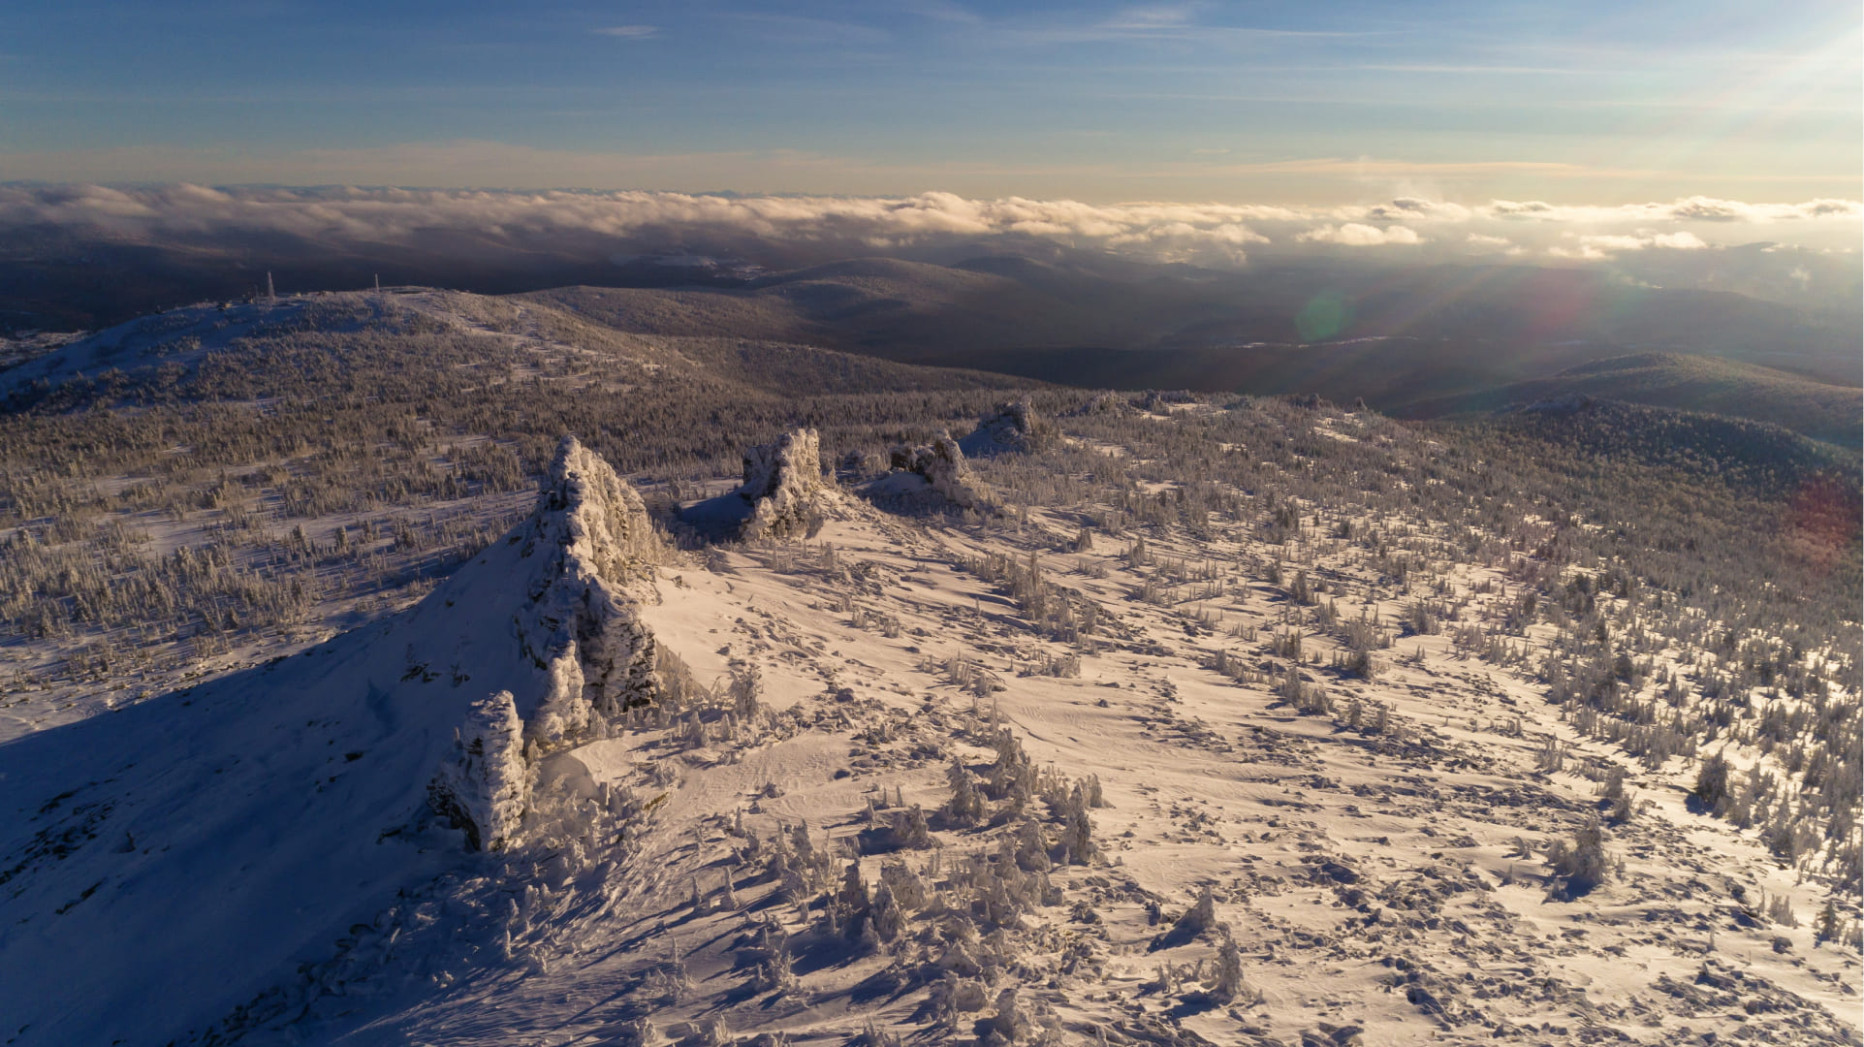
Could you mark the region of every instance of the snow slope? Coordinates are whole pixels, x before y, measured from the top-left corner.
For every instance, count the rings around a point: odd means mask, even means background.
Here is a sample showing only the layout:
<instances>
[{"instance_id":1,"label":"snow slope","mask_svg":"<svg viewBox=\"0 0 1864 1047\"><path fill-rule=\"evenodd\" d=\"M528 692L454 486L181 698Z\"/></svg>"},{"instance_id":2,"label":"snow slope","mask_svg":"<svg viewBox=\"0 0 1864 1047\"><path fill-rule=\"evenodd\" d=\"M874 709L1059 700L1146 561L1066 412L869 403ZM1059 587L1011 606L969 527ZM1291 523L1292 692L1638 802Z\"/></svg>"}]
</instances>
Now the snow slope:
<instances>
[{"instance_id":1,"label":"snow slope","mask_svg":"<svg viewBox=\"0 0 1864 1047\"><path fill-rule=\"evenodd\" d=\"M0 371L0 397L22 391L41 381L56 385L81 374L94 378L111 369L126 371L161 365L191 367L211 351L224 348L241 338L292 327L316 298L293 298L272 302L251 302L225 306L199 304L133 320L87 336Z\"/></svg>"},{"instance_id":2,"label":"snow slope","mask_svg":"<svg viewBox=\"0 0 1864 1047\"><path fill-rule=\"evenodd\" d=\"M1448 635L1408 636L1374 680L1326 673L1334 640L1310 635L1306 657L1277 653L1300 608L1260 574L1265 545L1246 530L1150 531L1143 554L1103 536L1083 543L1080 513L1048 506L976 523L887 515L853 500L810 541L712 547L699 557L660 550L621 481L572 443L562 453L534 517L408 613L278 665L1 746L0 1043L655 1044L910 1043L1241 1044L1859 1043L1858 951L1766 917L1769 896L1809 916L1822 895L1771 860L1754 835L1688 810L1685 760L1649 767L1576 731L1525 677L1469 658ZM1636 791L1635 816L1605 833L1611 878L1569 897L1547 859L1601 810L1597 782L1616 768ZM1298 562L1346 616L1394 622L1402 611L1369 564L1338 543L1308 542ZM1507 599L1507 578L1494 568L1461 563L1441 580L1475 602ZM1154 591L1159 563L1201 573L1184 600ZM485 851L428 809L434 781L454 822L470 821ZM1325 677L1333 708L1305 708L1296 693Z\"/></svg>"},{"instance_id":3,"label":"snow slope","mask_svg":"<svg viewBox=\"0 0 1864 1047\"><path fill-rule=\"evenodd\" d=\"M426 818L430 783L440 780L487 845L517 832L515 813L486 781L519 756L516 746L546 750L605 733L608 720L651 690L652 638L636 619L633 600L659 551L638 500L602 461L571 441L563 446L534 516L403 616L353 632L297 657L0 746L0 950L8 974L0 980L0 1028L5 1043L157 1043L199 1032L300 964L319 958L353 923L369 921L404 888L430 879L462 859L461 837ZM501 710L523 722L508 751L462 752L455 733L466 726L466 744L495 734Z\"/></svg>"}]
</instances>

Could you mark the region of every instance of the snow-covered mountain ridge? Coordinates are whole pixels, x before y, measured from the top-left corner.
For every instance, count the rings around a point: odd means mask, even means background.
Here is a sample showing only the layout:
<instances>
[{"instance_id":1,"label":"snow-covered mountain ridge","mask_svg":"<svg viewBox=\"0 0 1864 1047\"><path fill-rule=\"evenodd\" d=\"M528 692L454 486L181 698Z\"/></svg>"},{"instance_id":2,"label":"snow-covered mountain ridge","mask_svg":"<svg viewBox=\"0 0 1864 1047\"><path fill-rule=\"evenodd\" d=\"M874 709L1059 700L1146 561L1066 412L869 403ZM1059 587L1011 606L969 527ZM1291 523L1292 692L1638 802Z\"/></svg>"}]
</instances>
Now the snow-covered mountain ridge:
<instances>
[{"instance_id":1,"label":"snow-covered mountain ridge","mask_svg":"<svg viewBox=\"0 0 1864 1047\"><path fill-rule=\"evenodd\" d=\"M594 454L566 439L532 517L407 613L270 665L9 744L0 776L0 809L6 810L0 948L11 972L0 987L0 1012L18 1020L18 1043L160 1042L206 1028L294 966L315 958L352 923L370 920L395 891L455 866L461 840L420 824L430 803L461 827L469 846L497 850L515 845L541 754L605 734L625 711L653 700L654 640L637 613L660 548L639 498Z\"/></svg>"}]
</instances>

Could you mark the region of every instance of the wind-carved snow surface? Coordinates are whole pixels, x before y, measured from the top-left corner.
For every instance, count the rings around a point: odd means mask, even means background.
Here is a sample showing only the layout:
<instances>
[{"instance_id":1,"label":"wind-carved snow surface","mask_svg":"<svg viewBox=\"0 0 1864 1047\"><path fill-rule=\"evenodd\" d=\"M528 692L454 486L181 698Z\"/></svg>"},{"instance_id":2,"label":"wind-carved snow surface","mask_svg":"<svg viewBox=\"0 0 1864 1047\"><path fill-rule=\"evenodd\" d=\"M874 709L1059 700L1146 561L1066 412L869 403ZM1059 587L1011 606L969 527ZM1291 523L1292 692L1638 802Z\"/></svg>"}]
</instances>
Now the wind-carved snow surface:
<instances>
[{"instance_id":1,"label":"wind-carved snow surface","mask_svg":"<svg viewBox=\"0 0 1864 1047\"><path fill-rule=\"evenodd\" d=\"M433 922L394 904L464 870L496 882L516 866L473 866L469 849L500 851L628 807L604 789L579 787L568 808L555 794L542 804L537 779L552 752L609 734L616 718L653 701L657 644L637 613L661 550L638 496L598 457L566 438L531 517L404 615L355 631L296 657L65 727L27 736L0 749L0 915L0 1034L17 1044L165 1043L238 1030L244 1022L275 1018L328 988L276 988L294 970L329 969L334 941L343 960L370 927L378 942ZM552 838L558 856L580 848Z\"/></svg>"},{"instance_id":2,"label":"wind-carved snow surface","mask_svg":"<svg viewBox=\"0 0 1864 1047\"><path fill-rule=\"evenodd\" d=\"M798 538L814 535L835 499L835 492L822 471L819 438L816 430L805 428L786 433L773 443L749 447L743 457L743 483L737 494L752 504L751 512L740 527L740 537L747 540Z\"/></svg>"}]
</instances>

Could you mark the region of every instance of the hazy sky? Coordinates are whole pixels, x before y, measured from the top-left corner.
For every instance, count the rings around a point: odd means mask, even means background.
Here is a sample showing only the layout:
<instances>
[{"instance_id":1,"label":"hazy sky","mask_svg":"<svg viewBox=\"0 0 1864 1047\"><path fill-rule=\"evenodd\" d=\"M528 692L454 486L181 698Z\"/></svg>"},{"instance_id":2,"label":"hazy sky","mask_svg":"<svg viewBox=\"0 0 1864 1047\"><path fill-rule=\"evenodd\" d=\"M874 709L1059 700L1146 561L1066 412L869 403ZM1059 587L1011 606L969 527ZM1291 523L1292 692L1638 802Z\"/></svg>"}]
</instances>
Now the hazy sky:
<instances>
[{"instance_id":1,"label":"hazy sky","mask_svg":"<svg viewBox=\"0 0 1864 1047\"><path fill-rule=\"evenodd\" d=\"M1504 199L1611 205L1700 194L1745 201L1858 200L1864 164L1864 43L1857 0L1774 3L1470 0L1191 3L1148 6L910 2L487 3L476 0L134 0L13 0L0 6L0 179L608 188L879 194L940 190L975 196L1325 205L1401 195L1470 202Z\"/></svg>"}]
</instances>

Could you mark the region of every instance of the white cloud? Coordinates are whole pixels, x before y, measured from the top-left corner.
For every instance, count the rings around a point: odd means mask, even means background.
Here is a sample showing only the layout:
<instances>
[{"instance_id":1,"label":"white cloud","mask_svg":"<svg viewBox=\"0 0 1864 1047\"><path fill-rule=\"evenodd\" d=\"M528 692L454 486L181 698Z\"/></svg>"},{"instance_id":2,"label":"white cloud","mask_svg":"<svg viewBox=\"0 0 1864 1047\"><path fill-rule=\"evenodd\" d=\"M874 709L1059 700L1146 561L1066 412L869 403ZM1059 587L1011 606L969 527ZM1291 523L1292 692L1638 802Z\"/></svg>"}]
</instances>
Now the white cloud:
<instances>
[{"instance_id":1,"label":"white cloud","mask_svg":"<svg viewBox=\"0 0 1864 1047\"><path fill-rule=\"evenodd\" d=\"M1778 203L1753 203L1697 196L1668 201L1609 206L1555 205L1538 201L1523 202L1496 200L1476 212L1491 218L1590 224L1606 224L1636 222L1666 222L1765 223L1814 219L1853 218L1864 216L1864 204L1849 200L1817 199L1796 204Z\"/></svg>"},{"instance_id":2,"label":"white cloud","mask_svg":"<svg viewBox=\"0 0 1864 1047\"><path fill-rule=\"evenodd\" d=\"M1524 253L1523 249L1508 238L1478 233L1468 233L1464 242L1472 253L1486 254L1498 252L1509 255L1517 255Z\"/></svg>"},{"instance_id":3,"label":"white cloud","mask_svg":"<svg viewBox=\"0 0 1864 1047\"><path fill-rule=\"evenodd\" d=\"M801 246L813 254L883 252L1002 237L1032 239L1156 260L1233 266L1257 251L1297 251L1328 247L1424 246L1435 257L1533 253L1596 262L1639 250L1697 251L1756 240L1753 227L1791 222L1830 238L1851 234L1864 209L1856 201L1815 200L1797 204L1764 204L1694 197L1666 202L1590 207L1496 200L1476 206L1410 196L1351 206L1293 207L1252 204L1151 202L1111 204L1023 197L973 198L947 192L885 197L845 196L712 195L640 190L611 191L360 188L215 188L183 182L149 186L0 184L0 238L9 227L49 224L145 242L275 233L332 243L409 244L434 231L466 232L488 243L534 243L579 237L628 242L641 250L701 237L718 250L752 250L756 244ZM778 159L805 174L827 160L798 155Z\"/></svg>"},{"instance_id":4,"label":"white cloud","mask_svg":"<svg viewBox=\"0 0 1864 1047\"><path fill-rule=\"evenodd\" d=\"M1658 233L1647 230L1640 230L1632 234L1593 234L1576 236L1577 249L1556 246L1548 252L1554 256L1590 260L1603 260L1622 253L1656 249L1683 250L1701 250L1710 247L1707 243L1688 231Z\"/></svg>"},{"instance_id":5,"label":"white cloud","mask_svg":"<svg viewBox=\"0 0 1864 1047\"><path fill-rule=\"evenodd\" d=\"M263 232L364 243L405 243L436 229L470 229L508 238L578 231L615 237L670 230L793 242L857 242L877 247L903 247L935 240L1015 235L1057 241L1074 247L1119 250L1167 260L1241 260L1244 246L1270 242L1244 222L1252 216L1295 217L1295 212L1224 205L1145 203L1112 206L1014 197L978 201L939 191L901 198L754 196L738 197L643 191L592 192L381 189L219 189L184 183L157 187L0 186L0 226L38 224L83 227L135 238Z\"/></svg>"},{"instance_id":6,"label":"white cloud","mask_svg":"<svg viewBox=\"0 0 1864 1047\"><path fill-rule=\"evenodd\" d=\"M1423 242L1422 238L1413 230L1406 226L1394 225L1382 228L1361 223L1345 223L1338 226L1322 226L1299 234L1297 239L1304 242L1324 243L1355 247L1394 245L1415 245Z\"/></svg>"},{"instance_id":7,"label":"white cloud","mask_svg":"<svg viewBox=\"0 0 1864 1047\"><path fill-rule=\"evenodd\" d=\"M656 36L660 29L656 26L638 25L622 25L598 28L593 31L597 34L626 39L641 39Z\"/></svg>"},{"instance_id":8,"label":"white cloud","mask_svg":"<svg viewBox=\"0 0 1864 1047\"><path fill-rule=\"evenodd\" d=\"M1412 197L1398 197L1388 202L1365 208L1359 217L1368 221L1423 221L1466 222L1475 214L1468 208L1451 202L1435 201Z\"/></svg>"},{"instance_id":9,"label":"white cloud","mask_svg":"<svg viewBox=\"0 0 1864 1047\"><path fill-rule=\"evenodd\" d=\"M1592 259L1604 258L1617 253L1640 250L1650 245L1648 241L1634 236L1618 235L1592 235L1579 238L1579 249L1571 256Z\"/></svg>"}]
</instances>

